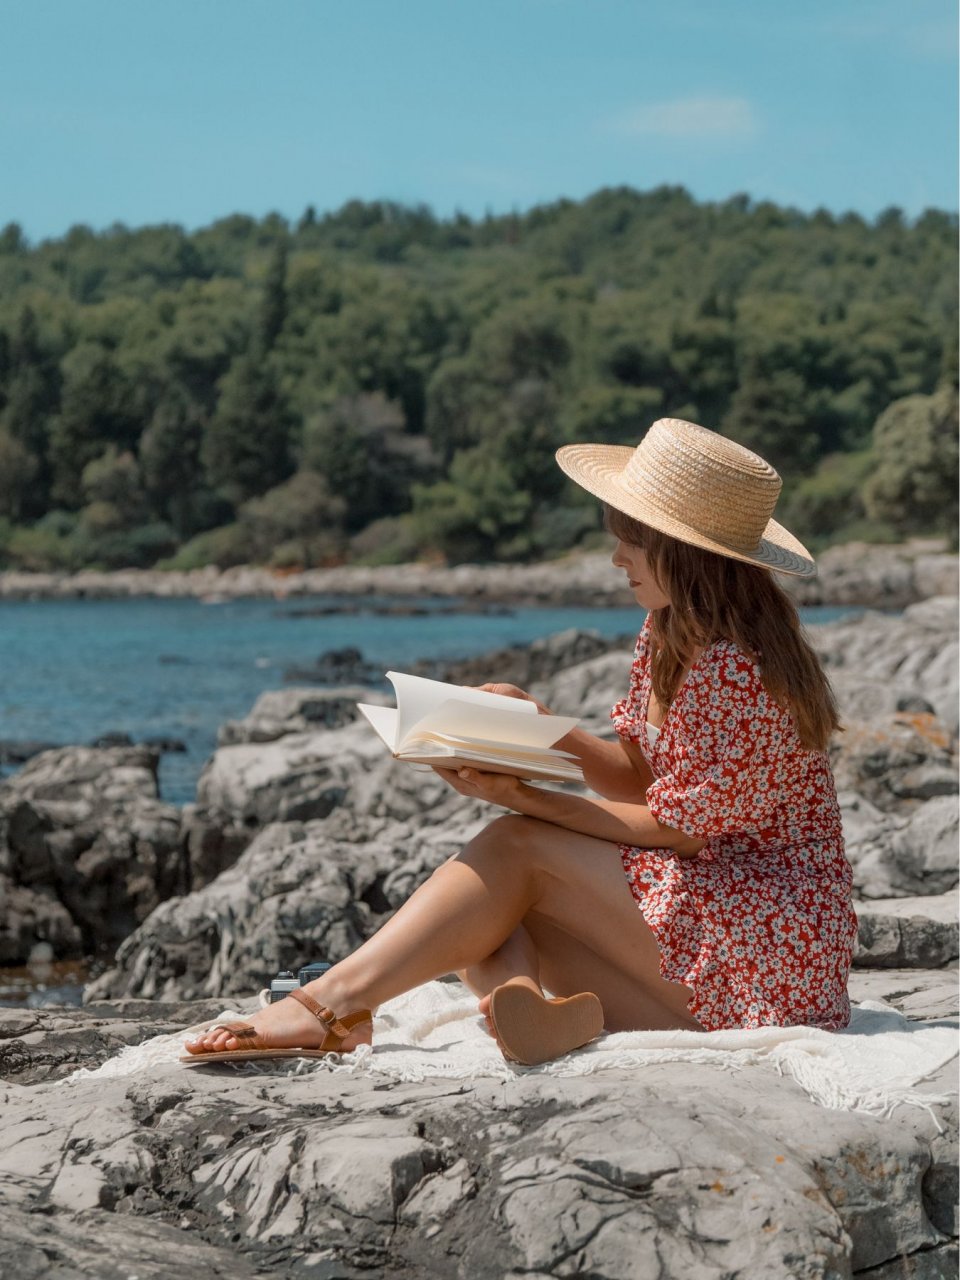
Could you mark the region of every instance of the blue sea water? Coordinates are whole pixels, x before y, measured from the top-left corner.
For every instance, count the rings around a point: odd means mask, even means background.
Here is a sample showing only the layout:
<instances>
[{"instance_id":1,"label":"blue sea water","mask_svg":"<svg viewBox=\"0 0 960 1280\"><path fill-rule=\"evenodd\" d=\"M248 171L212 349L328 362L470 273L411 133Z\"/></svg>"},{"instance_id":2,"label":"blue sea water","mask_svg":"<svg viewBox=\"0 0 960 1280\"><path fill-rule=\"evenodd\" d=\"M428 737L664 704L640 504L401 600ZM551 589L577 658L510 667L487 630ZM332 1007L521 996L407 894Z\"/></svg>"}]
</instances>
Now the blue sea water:
<instances>
[{"instance_id":1,"label":"blue sea water","mask_svg":"<svg viewBox=\"0 0 960 1280\"><path fill-rule=\"evenodd\" d=\"M638 608L515 608L503 613L462 613L451 609L448 601L410 602L431 609L428 616L385 616L374 611L375 601L362 602L368 612L299 616L308 609L337 603L329 599L244 599L209 605L197 599L140 599L126 600L45 600L0 602L0 669L4 673L0 701L0 738L65 744L85 742L109 732L127 733L133 740L161 736L183 740L187 752L162 756L160 776L162 797L180 805L192 799L199 770L214 748L219 724L246 714L261 691L283 687L285 667L310 664L324 651L354 645L378 669L404 669L419 658L464 658L515 643L525 643L570 627L593 628L606 636L635 635L644 616ZM827 608L803 611L807 622L828 621L851 610Z\"/></svg>"}]
</instances>

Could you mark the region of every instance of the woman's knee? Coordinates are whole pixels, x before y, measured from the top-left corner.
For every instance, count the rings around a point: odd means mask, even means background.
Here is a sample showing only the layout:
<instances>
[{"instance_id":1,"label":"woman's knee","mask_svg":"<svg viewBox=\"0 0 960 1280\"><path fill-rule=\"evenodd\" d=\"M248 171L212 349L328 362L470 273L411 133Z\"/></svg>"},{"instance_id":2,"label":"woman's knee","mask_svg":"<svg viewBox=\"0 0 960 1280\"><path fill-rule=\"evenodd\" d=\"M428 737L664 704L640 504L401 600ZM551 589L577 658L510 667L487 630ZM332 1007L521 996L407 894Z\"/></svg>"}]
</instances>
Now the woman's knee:
<instances>
[{"instance_id":1,"label":"woman's knee","mask_svg":"<svg viewBox=\"0 0 960 1280\"><path fill-rule=\"evenodd\" d=\"M493 820L468 844L459 856L464 858L477 853L488 853L497 856L507 856L514 860L525 860L533 855L545 824L536 819L517 814L506 814Z\"/></svg>"}]
</instances>

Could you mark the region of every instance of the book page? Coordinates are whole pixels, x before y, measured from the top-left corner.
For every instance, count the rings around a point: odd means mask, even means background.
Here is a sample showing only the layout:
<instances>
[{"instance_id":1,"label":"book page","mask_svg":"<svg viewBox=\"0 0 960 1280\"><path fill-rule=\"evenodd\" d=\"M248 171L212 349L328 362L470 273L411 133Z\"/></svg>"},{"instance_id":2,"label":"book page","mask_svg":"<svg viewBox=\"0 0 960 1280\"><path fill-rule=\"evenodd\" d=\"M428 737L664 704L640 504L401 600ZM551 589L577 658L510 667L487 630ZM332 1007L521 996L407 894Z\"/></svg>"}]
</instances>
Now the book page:
<instances>
[{"instance_id":1,"label":"book page","mask_svg":"<svg viewBox=\"0 0 960 1280\"><path fill-rule=\"evenodd\" d=\"M396 709L382 706L358 703L357 708L366 718L387 746L393 752L396 746L398 713Z\"/></svg>"},{"instance_id":2,"label":"book page","mask_svg":"<svg viewBox=\"0 0 960 1280\"><path fill-rule=\"evenodd\" d=\"M564 760L525 758L510 758L507 754L489 755L474 751L466 745L461 749L450 748L450 755L436 744L429 748L425 745L424 754L402 755L397 757L412 764L433 765L444 768L472 767L487 772L504 773L528 779L584 782L582 771L575 762Z\"/></svg>"},{"instance_id":3,"label":"book page","mask_svg":"<svg viewBox=\"0 0 960 1280\"><path fill-rule=\"evenodd\" d=\"M502 757L575 762L579 765L579 758L573 754L551 746L527 747L472 738L467 740L455 736L433 732L422 732L418 730L409 736L402 749L397 751L397 758L405 758L410 754L426 754L435 747L444 751L465 751L478 758L482 755Z\"/></svg>"},{"instance_id":4,"label":"book page","mask_svg":"<svg viewBox=\"0 0 960 1280\"><path fill-rule=\"evenodd\" d=\"M434 733L456 738L500 744L507 746L540 748L550 747L579 723L574 717L531 715L511 709L503 709L462 702L456 697L443 703L431 713L421 718L405 736L400 739L397 749L403 750L410 741L425 733ZM517 704L517 699L506 699Z\"/></svg>"},{"instance_id":5,"label":"book page","mask_svg":"<svg viewBox=\"0 0 960 1280\"><path fill-rule=\"evenodd\" d=\"M396 693L398 717L396 729L396 742L401 743L417 722L438 709L442 704L453 698L462 703L499 707L539 719L535 704L524 700L389 670L386 674Z\"/></svg>"}]
</instances>

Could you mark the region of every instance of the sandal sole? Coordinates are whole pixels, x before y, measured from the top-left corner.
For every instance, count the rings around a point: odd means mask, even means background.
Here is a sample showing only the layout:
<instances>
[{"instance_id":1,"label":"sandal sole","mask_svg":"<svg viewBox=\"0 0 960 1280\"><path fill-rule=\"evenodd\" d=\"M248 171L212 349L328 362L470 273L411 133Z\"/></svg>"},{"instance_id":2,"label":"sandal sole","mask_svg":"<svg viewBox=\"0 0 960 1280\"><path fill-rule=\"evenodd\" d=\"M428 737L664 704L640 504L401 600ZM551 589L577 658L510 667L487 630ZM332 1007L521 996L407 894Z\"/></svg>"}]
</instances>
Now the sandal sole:
<instances>
[{"instance_id":1,"label":"sandal sole","mask_svg":"<svg viewBox=\"0 0 960 1280\"><path fill-rule=\"evenodd\" d=\"M296 1048L279 1048L274 1050L251 1050L227 1051L180 1055L179 1062L188 1065L202 1065L217 1061L230 1061L235 1062L268 1059L293 1058L323 1058L339 1052L335 1050L312 1050Z\"/></svg>"},{"instance_id":2,"label":"sandal sole","mask_svg":"<svg viewBox=\"0 0 960 1280\"><path fill-rule=\"evenodd\" d=\"M495 989L490 996L490 1019L503 1055L523 1065L533 1066L552 1060L588 1043L602 1034L604 1021L602 1005L594 993L580 993L570 997L549 1000L523 985L505 984Z\"/></svg>"}]
</instances>

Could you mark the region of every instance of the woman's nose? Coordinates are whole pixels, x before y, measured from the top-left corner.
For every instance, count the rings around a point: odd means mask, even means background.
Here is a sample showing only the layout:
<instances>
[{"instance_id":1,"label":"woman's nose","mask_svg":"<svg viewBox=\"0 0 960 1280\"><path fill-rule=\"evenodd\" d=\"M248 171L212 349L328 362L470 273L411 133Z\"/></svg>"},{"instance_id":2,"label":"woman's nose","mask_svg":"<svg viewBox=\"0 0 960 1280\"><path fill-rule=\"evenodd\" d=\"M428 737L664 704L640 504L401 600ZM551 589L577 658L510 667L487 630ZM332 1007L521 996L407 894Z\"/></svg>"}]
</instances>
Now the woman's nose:
<instances>
[{"instance_id":1,"label":"woman's nose","mask_svg":"<svg viewBox=\"0 0 960 1280\"><path fill-rule=\"evenodd\" d=\"M623 541L618 539L615 545L613 553L611 557L612 563L617 567L626 567L622 555L624 547Z\"/></svg>"}]
</instances>

